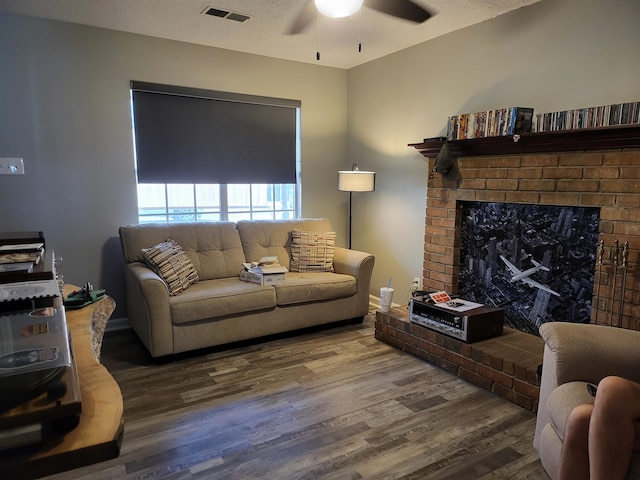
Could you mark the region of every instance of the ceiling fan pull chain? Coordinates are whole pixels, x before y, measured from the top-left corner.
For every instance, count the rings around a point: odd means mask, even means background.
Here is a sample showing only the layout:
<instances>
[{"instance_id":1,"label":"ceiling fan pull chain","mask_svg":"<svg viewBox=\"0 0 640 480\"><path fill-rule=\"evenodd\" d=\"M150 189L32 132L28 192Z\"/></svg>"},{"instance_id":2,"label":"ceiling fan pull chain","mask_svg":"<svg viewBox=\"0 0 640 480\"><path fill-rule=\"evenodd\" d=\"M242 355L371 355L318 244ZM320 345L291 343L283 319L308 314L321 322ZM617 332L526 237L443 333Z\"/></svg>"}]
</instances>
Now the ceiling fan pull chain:
<instances>
[{"instance_id":1,"label":"ceiling fan pull chain","mask_svg":"<svg viewBox=\"0 0 640 480\"><path fill-rule=\"evenodd\" d=\"M362 17L362 7L359 11L359 20L358 39L358 52L361 53L362 49L361 37Z\"/></svg>"},{"instance_id":2,"label":"ceiling fan pull chain","mask_svg":"<svg viewBox=\"0 0 640 480\"><path fill-rule=\"evenodd\" d=\"M317 16L317 48L316 57L317 61L320 61L320 13L318 9Z\"/></svg>"}]
</instances>

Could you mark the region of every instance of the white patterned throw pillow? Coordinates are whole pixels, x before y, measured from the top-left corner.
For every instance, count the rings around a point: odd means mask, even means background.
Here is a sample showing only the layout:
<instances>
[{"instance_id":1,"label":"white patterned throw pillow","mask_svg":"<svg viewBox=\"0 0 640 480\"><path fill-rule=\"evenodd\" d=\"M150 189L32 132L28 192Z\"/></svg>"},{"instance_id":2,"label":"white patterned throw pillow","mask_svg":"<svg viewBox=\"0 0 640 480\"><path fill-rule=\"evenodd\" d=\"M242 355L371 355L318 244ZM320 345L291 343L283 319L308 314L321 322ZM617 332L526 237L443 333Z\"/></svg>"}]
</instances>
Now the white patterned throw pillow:
<instances>
[{"instance_id":1,"label":"white patterned throw pillow","mask_svg":"<svg viewBox=\"0 0 640 480\"><path fill-rule=\"evenodd\" d=\"M291 256L291 272L334 272L333 262L334 258L336 232L327 232L323 233L293 230L292 233Z\"/></svg>"}]
</instances>

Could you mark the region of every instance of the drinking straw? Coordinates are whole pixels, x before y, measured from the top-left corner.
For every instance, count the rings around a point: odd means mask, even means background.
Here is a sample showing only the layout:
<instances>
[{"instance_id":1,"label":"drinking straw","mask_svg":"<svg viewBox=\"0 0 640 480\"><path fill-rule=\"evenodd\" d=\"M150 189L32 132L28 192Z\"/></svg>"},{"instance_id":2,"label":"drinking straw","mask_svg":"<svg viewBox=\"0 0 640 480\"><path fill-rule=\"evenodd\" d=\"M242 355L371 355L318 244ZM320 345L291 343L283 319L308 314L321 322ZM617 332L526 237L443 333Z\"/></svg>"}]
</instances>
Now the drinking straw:
<instances>
[{"instance_id":1,"label":"drinking straw","mask_svg":"<svg viewBox=\"0 0 640 480\"><path fill-rule=\"evenodd\" d=\"M391 286L392 278L390 277L387 288L390 288Z\"/></svg>"}]
</instances>

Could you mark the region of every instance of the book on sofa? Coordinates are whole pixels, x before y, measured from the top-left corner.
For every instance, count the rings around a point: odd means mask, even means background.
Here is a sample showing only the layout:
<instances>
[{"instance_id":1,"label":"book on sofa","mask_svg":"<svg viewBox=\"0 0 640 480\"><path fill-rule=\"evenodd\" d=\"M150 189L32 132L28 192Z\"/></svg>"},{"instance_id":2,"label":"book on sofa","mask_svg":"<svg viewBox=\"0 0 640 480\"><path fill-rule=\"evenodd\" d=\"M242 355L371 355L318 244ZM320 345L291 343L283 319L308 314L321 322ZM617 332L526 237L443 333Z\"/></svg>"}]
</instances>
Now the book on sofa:
<instances>
[{"instance_id":1,"label":"book on sofa","mask_svg":"<svg viewBox=\"0 0 640 480\"><path fill-rule=\"evenodd\" d=\"M280 265L278 257L263 257L260 261L243 263L244 269L240 274L240 279L244 281L255 283L262 285L272 285L285 282L285 273L289 271L285 266Z\"/></svg>"},{"instance_id":2,"label":"book on sofa","mask_svg":"<svg viewBox=\"0 0 640 480\"><path fill-rule=\"evenodd\" d=\"M265 275L276 274L283 274L288 272L287 268L281 265L256 266L254 266L247 268L246 264L244 264L245 270L251 272Z\"/></svg>"}]
</instances>

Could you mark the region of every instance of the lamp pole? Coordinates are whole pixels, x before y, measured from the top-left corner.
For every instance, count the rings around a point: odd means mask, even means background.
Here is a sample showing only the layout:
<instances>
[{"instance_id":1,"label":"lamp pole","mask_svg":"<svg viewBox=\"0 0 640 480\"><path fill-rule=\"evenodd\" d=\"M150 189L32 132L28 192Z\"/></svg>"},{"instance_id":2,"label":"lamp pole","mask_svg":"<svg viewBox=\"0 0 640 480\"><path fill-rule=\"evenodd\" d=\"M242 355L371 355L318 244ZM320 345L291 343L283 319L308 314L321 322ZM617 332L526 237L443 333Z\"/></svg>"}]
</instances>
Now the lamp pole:
<instances>
[{"instance_id":1,"label":"lamp pole","mask_svg":"<svg viewBox=\"0 0 640 480\"><path fill-rule=\"evenodd\" d=\"M353 192L349 191L349 229L348 246L350 250L352 246L352 193Z\"/></svg>"}]
</instances>

